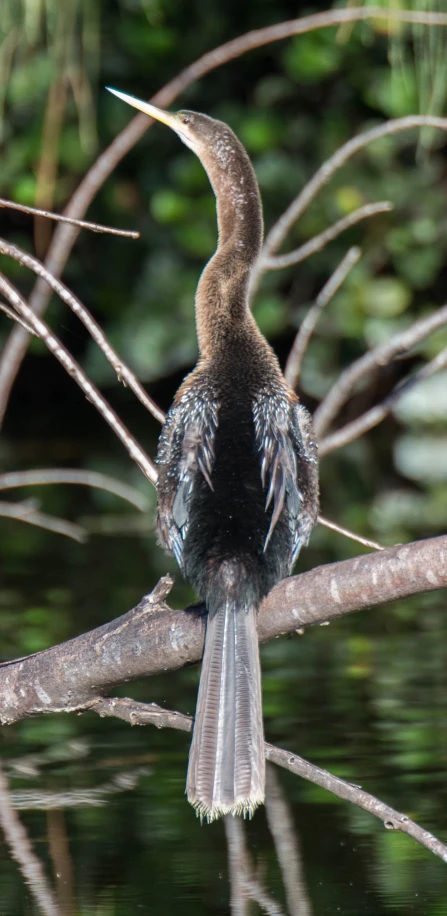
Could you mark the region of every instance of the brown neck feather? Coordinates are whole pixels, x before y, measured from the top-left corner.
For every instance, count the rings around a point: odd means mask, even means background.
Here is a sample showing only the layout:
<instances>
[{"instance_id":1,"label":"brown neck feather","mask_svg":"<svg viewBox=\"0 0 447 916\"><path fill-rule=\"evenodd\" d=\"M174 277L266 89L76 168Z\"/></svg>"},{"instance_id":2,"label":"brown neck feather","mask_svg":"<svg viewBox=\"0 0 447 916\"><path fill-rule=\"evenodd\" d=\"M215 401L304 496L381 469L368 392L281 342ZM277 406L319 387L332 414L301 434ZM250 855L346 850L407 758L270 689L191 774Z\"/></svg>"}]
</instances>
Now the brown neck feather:
<instances>
[{"instance_id":1,"label":"brown neck feather","mask_svg":"<svg viewBox=\"0 0 447 916\"><path fill-rule=\"evenodd\" d=\"M249 330L254 324L248 305L248 283L251 269L261 249L263 233L262 206L256 177L251 163L245 149L226 124L225 129L217 139L212 148L200 157L209 177L217 201L218 244L215 254L207 264L200 279L196 296L196 320L200 351L203 356L210 356L222 342Z\"/></svg>"}]
</instances>

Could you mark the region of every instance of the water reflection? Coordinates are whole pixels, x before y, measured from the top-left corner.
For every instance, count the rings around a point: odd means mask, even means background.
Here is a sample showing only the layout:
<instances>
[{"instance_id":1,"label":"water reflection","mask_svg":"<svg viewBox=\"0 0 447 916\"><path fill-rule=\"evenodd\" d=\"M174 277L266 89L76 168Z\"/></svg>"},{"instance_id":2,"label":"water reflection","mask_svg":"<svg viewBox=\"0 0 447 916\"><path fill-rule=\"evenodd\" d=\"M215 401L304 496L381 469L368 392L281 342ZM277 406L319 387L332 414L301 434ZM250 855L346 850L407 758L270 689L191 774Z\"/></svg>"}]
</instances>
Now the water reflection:
<instances>
[{"instance_id":1,"label":"water reflection","mask_svg":"<svg viewBox=\"0 0 447 916\"><path fill-rule=\"evenodd\" d=\"M380 915L386 913L447 914L445 867L405 836L389 833L358 808L328 803L328 795L305 800L309 791L322 792L268 765L266 809L259 811L251 823L229 817L213 825L201 827L183 796L188 736L177 733L127 730L114 722L104 735L90 729L92 715L79 720L85 728L84 738L47 746L38 753L13 756L10 743L0 782L1 818L6 837L0 877L2 914L13 916L29 913L69 916L79 913L107 915L136 912L167 914L180 906L186 914L224 912L244 916L259 911L278 916L316 916L327 913ZM149 742L151 753L141 749Z\"/></svg>"}]
</instances>

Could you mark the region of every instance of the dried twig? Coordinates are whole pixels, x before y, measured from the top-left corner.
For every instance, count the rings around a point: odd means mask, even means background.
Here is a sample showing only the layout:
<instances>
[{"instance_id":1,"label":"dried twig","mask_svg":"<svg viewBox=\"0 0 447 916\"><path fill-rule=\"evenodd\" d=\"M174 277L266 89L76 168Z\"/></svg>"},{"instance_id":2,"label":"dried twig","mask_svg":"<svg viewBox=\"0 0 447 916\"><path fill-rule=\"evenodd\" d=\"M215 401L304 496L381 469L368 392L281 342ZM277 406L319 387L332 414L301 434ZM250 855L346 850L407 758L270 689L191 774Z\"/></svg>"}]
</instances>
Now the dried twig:
<instances>
[{"instance_id":1,"label":"dried twig","mask_svg":"<svg viewBox=\"0 0 447 916\"><path fill-rule=\"evenodd\" d=\"M447 349L444 349L417 372L402 383L380 404L372 408L356 419L322 440L319 447L319 453L321 457L348 444L379 424L387 416L391 413L400 398L422 381L437 372L447 367Z\"/></svg>"},{"instance_id":2,"label":"dried twig","mask_svg":"<svg viewBox=\"0 0 447 916\"><path fill-rule=\"evenodd\" d=\"M315 327L324 308L333 297L361 256L361 250L357 247L352 247L348 251L319 294L314 304L309 310L298 331L285 366L284 375L291 387L296 388L299 380L303 358Z\"/></svg>"},{"instance_id":3,"label":"dried twig","mask_svg":"<svg viewBox=\"0 0 447 916\"><path fill-rule=\"evenodd\" d=\"M417 127L430 126L443 130L447 130L447 118L441 118L432 116L412 115L406 117L390 120L374 128L359 134L340 147L317 171L300 193L281 216L267 235L260 255L252 273L250 283L252 297L256 289L262 275L265 271L267 262L278 249L285 239L290 229L316 196L337 170L343 166L349 158L375 140Z\"/></svg>"},{"instance_id":4,"label":"dried twig","mask_svg":"<svg viewBox=\"0 0 447 916\"><path fill-rule=\"evenodd\" d=\"M0 824L3 830L6 842L14 859L18 864L21 872L37 905L46 916L61 916L53 891L44 872L42 864L34 852L25 829L14 810L10 799L8 782L1 766L0 767Z\"/></svg>"},{"instance_id":5,"label":"dried twig","mask_svg":"<svg viewBox=\"0 0 447 916\"><path fill-rule=\"evenodd\" d=\"M45 280L61 299L77 316L82 322L115 371L119 380L128 386L152 415L160 422L164 422L164 414L151 398L147 394L135 375L123 361L108 341L103 331L87 309L79 300L63 283L52 276L40 261L23 251L17 246L10 244L5 240L0 239L0 253L7 255L28 268Z\"/></svg>"},{"instance_id":6,"label":"dried twig","mask_svg":"<svg viewBox=\"0 0 447 916\"><path fill-rule=\"evenodd\" d=\"M0 291L18 313L22 317L33 327L34 332L45 344L83 391L87 398L95 407L124 445L130 456L136 463L151 482L155 483L157 476L155 466L98 390L90 381L78 364L45 322L34 314L14 286L0 273Z\"/></svg>"},{"instance_id":7,"label":"dried twig","mask_svg":"<svg viewBox=\"0 0 447 916\"><path fill-rule=\"evenodd\" d=\"M2 302L0 302L0 310L8 317L15 322L23 327L28 334L35 336L32 327L18 315L14 310L10 308Z\"/></svg>"},{"instance_id":8,"label":"dried twig","mask_svg":"<svg viewBox=\"0 0 447 916\"><path fill-rule=\"evenodd\" d=\"M4 501L0 501L0 516L6 518L15 519L32 525L44 529L66 536L83 544L88 538L88 532L83 528L76 524L54 516L38 511L32 503L26 501L14 503Z\"/></svg>"},{"instance_id":9,"label":"dried twig","mask_svg":"<svg viewBox=\"0 0 447 916\"><path fill-rule=\"evenodd\" d=\"M324 527L336 532L349 539L368 547L379 551L385 549L384 546L370 539L365 538L331 521L320 515L318 517L318 523Z\"/></svg>"},{"instance_id":10,"label":"dried twig","mask_svg":"<svg viewBox=\"0 0 447 916\"><path fill-rule=\"evenodd\" d=\"M291 752L266 743L265 754L267 760L325 789L343 799L353 803L381 820L387 829L400 830L408 834L445 862L447 862L447 845L442 842L403 814L395 810L357 786L351 784ZM138 703L132 700L115 698L111 700L99 700L97 705L90 707L101 715L124 717L121 713L121 705L125 710L125 716L131 716L132 724L148 724L150 720L152 703L148 710L143 709L149 704ZM160 713L163 712L170 727L179 728L183 731L190 731L192 727L192 718L158 708L154 713L154 724L162 728ZM178 726L176 716L181 716Z\"/></svg>"},{"instance_id":11,"label":"dried twig","mask_svg":"<svg viewBox=\"0 0 447 916\"><path fill-rule=\"evenodd\" d=\"M345 800L350 801L381 820L387 829L399 830L411 836L435 855L447 863L447 845L422 828L418 824L363 790L359 787L349 783L289 752L279 749L272 745L266 743L266 759L306 779Z\"/></svg>"},{"instance_id":12,"label":"dried twig","mask_svg":"<svg viewBox=\"0 0 447 916\"><path fill-rule=\"evenodd\" d=\"M389 212L394 209L394 204L389 201L384 201L374 204L367 204L349 214L338 221L326 230L293 251L287 254L266 258L264 265L265 270L279 270L301 262L320 250L346 230L361 221L378 213Z\"/></svg>"},{"instance_id":13,"label":"dried twig","mask_svg":"<svg viewBox=\"0 0 447 916\"><path fill-rule=\"evenodd\" d=\"M433 332L447 324L447 304L427 317L421 318L404 331L395 335L389 340L366 353L343 371L315 412L313 420L316 433L320 441L327 429L343 405L349 398L363 379L373 371L388 365L396 357L408 352Z\"/></svg>"},{"instance_id":14,"label":"dried twig","mask_svg":"<svg viewBox=\"0 0 447 916\"><path fill-rule=\"evenodd\" d=\"M425 24L429 26L447 26L447 14L391 9L384 11L382 7L369 6L359 8L335 9L280 23L247 33L222 45L204 55L184 70L150 99L151 103L162 108L171 106L176 98L194 82L213 70L256 48L300 34L345 23L381 19L388 23L396 21ZM153 122L144 115L138 114L126 127L96 161L83 180L68 205L65 216L77 219L82 217L107 178L113 171L118 163L151 126ZM13 383L28 344L28 336L22 328L15 328L4 350L0 366L0 425L3 419ZM50 247L46 261L47 270L56 277L60 276L79 232L77 227L61 225L56 231ZM30 299L30 306L36 314L43 314L49 299L48 285L40 279L37 283Z\"/></svg>"},{"instance_id":15,"label":"dried twig","mask_svg":"<svg viewBox=\"0 0 447 916\"><path fill-rule=\"evenodd\" d=\"M22 205L9 200L0 198L0 208L6 208L16 210L22 212L47 218L58 222L71 224L82 229L87 229L97 233L108 234L121 237L136 239L140 238L140 233L136 231L124 230L118 229L95 223L67 217L45 210Z\"/></svg>"},{"instance_id":16,"label":"dried twig","mask_svg":"<svg viewBox=\"0 0 447 916\"><path fill-rule=\"evenodd\" d=\"M4 490L28 486L58 484L70 484L81 485L103 490L111 493L127 501L143 512L149 510L149 500L144 494L135 488L100 472L84 470L57 468L49 469L36 469L17 472L8 472L0 475L0 490Z\"/></svg>"}]
</instances>

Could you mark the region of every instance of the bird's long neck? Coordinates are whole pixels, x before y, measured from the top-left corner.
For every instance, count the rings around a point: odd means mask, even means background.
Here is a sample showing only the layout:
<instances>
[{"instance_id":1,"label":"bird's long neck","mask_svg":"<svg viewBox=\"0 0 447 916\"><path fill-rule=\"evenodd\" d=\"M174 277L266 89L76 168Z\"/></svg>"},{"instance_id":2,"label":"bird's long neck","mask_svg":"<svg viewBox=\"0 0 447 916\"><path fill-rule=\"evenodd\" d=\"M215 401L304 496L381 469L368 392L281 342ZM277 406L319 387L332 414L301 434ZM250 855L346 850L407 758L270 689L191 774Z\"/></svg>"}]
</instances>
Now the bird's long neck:
<instances>
[{"instance_id":1,"label":"bird's long neck","mask_svg":"<svg viewBox=\"0 0 447 916\"><path fill-rule=\"evenodd\" d=\"M203 356L209 356L233 337L248 332L254 325L248 305L248 285L251 269L261 249L263 233L262 206L256 177L247 153L233 133L227 130L213 151L212 159L204 162L216 198L218 227L218 245L215 253L206 266L199 282L196 297L196 321L200 351Z\"/></svg>"}]
</instances>

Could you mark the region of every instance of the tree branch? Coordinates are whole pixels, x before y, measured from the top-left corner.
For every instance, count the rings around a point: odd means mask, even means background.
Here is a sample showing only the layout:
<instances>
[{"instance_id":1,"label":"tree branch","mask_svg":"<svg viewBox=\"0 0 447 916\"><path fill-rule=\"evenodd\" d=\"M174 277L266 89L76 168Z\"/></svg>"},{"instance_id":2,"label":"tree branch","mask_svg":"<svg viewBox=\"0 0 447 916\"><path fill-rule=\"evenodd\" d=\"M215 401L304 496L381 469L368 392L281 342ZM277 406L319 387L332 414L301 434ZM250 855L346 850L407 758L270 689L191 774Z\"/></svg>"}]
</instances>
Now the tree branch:
<instances>
[{"instance_id":1,"label":"tree branch","mask_svg":"<svg viewBox=\"0 0 447 916\"><path fill-rule=\"evenodd\" d=\"M154 484L157 476L154 464L122 422L116 413L89 379L79 365L45 322L35 315L14 286L0 272L0 290L20 316L24 318L33 329L34 333L41 339L67 372L74 380L124 445L128 453L140 468L145 476Z\"/></svg>"},{"instance_id":2,"label":"tree branch","mask_svg":"<svg viewBox=\"0 0 447 916\"><path fill-rule=\"evenodd\" d=\"M447 863L447 845L442 842L405 815L390 807L358 786L351 784L289 751L277 747L265 742L265 759L292 772L345 800L349 801L381 820L387 829L401 830L411 836L435 855ZM171 727L190 732L192 728L192 718L175 712L163 709L155 704L146 704L131 700L114 698L105 700L98 700L97 704L89 707L100 715L115 716L136 725L154 724L158 727Z\"/></svg>"},{"instance_id":3,"label":"tree branch","mask_svg":"<svg viewBox=\"0 0 447 916\"><path fill-rule=\"evenodd\" d=\"M202 607L184 611L170 609L164 601L173 583L168 575L161 580L152 594L144 597L138 606L122 616L74 639L31 656L0 665L0 722L9 724L32 715L48 712L73 711L93 705L116 684L176 669L199 660L203 652L205 617ZM264 642L310 625L321 624L355 611L376 606L386 602L447 586L447 535L396 547L320 567L278 583L260 606L258 621L259 640Z\"/></svg>"},{"instance_id":4,"label":"tree branch","mask_svg":"<svg viewBox=\"0 0 447 916\"><path fill-rule=\"evenodd\" d=\"M436 330L447 324L447 304L429 316L418 320L409 328L393 337L388 341L369 351L349 366L341 374L315 412L313 419L315 431L320 440L338 412L356 389L360 382L371 372L385 366L397 357L409 351Z\"/></svg>"},{"instance_id":5,"label":"tree branch","mask_svg":"<svg viewBox=\"0 0 447 916\"><path fill-rule=\"evenodd\" d=\"M447 367L447 347L418 371L404 381L380 404L375 406L353 421L323 439L319 446L319 454L320 458L335 450L340 448L360 437L383 421L384 418L391 414L398 400L419 383L439 371Z\"/></svg>"},{"instance_id":6,"label":"tree branch","mask_svg":"<svg viewBox=\"0 0 447 916\"><path fill-rule=\"evenodd\" d=\"M11 472L0 474L0 491L38 485L66 484L87 486L109 492L125 500L143 512L147 512L150 506L148 498L143 493L132 486L100 472L85 470L62 468L50 468Z\"/></svg>"},{"instance_id":7,"label":"tree branch","mask_svg":"<svg viewBox=\"0 0 447 916\"><path fill-rule=\"evenodd\" d=\"M5 208L43 217L62 223L66 223L77 226L82 229L87 229L96 233L105 234L134 239L140 238L140 234L138 231L122 230L88 221L79 220L67 217L45 210L19 204L15 202L6 199L0 198L0 208Z\"/></svg>"},{"instance_id":8,"label":"tree branch","mask_svg":"<svg viewBox=\"0 0 447 916\"><path fill-rule=\"evenodd\" d=\"M344 231L365 219L378 213L389 212L394 209L394 204L388 200L372 204L367 204L349 214L341 219L324 231L290 253L273 257L267 258L264 263L265 270L279 270L299 263L321 250L327 244L336 238Z\"/></svg>"},{"instance_id":9,"label":"tree branch","mask_svg":"<svg viewBox=\"0 0 447 916\"><path fill-rule=\"evenodd\" d=\"M17 246L10 244L5 240L0 238L0 253L9 256L19 263L28 268L38 276L44 279L60 298L77 316L84 325L99 348L116 373L118 380L129 387L147 410L162 424L165 417L163 412L147 394L145 390L134 374L110 344L100 326L79 299L60 281L51 275L40 261L22 250Z\"/></svg>"},{"instance_id":10,"label":"tree branch","mask_svg":"<svg viewBox=\"0 0 447 916\"><path fill-rule=\"evenodd\" d=\"M297 333L286 363L284 374L287 382L295 389L298 384L303 358L314 330L323 310L341 286L349 273L358 262L361 256L361 250L355 246L350 248L324 286L303 321Z\"/></svg>"}]
</instances>

